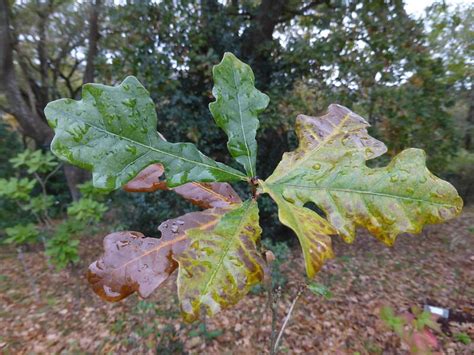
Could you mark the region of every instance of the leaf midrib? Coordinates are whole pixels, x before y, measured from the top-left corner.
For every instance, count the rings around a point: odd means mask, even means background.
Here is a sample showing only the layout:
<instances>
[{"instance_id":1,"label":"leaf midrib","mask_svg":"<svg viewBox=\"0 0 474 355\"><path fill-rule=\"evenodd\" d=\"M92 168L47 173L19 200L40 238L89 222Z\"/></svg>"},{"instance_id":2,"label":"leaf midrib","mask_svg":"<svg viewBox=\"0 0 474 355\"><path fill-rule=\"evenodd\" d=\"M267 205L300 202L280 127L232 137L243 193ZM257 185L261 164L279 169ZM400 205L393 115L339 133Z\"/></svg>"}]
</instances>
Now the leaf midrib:
<instances>
[{"instance_id":1,"label":"leaf midrib","mask_svg":"<svg viewBox=\"0 0 474 355\"><path fill-rule=\"evenodd\" d=\"M236 229L236 231L229 239L228 237L228 242L217 264L209 278L209 279L202 291L201 296L206 295L209 290L210 286L214 281L219 270L221 268L225 258L227 255L232 245L236 242L235 238L238 233L242 229L243 221L246 220L248 214L252 206L249 204L242 216ZM237 242L241 241L239 239Z\"/></svg>"},{"instance_id":2,"label":"leaf midrib","mask_svg":"<svg viewBox=\"0 0 474 355\"><path fill-rule=\"evenodd\" d=\"M143 258L154 253L158 253L162 249L177 243L178 242L183 241L187 239L187 234L183 234L172 239L168 240L164 240L159 244L154 247L147 250L130 260L113 269L112 274ZM195 227L196 228L204 229L212 226L217 223L217 220L212 220L205 224ZM161 241L161 238L159 238L158 241Z\"/></svg>"},{"instance_id":3,"label":"leaf midrib","mask_svg":"<svg viewBox=\"0 0 474 355\"><path fill-rule=\"evenodd\" d=\"M240 101L240 95L239 88L236 81L235 74L235 68L232 66L233 79L235 88L237 92L237 102L239 113L240 124L244 141L245 147L247 151L247 157L249 165L251 176L255 176L254 170L253 169L253 165L250 156L251 154L250 149L248 145L247 139L244 128L243 123L242 113Z\"/></svg>"},{"instance_id":4,"label":"leaf midrib","mask_svg":"<svg viewBox=\"0 0 474 355\"><path fill-rule=\"evenodd\" d=\"M443 206L456 207L456 205L454 204L440 203L429 200L417 198L413 198L405 196L390 194L386 193L376 192L366 190L337 188L316 186L308 186L293 184L287 184L284 183L280 184L269 184L275 186L287 186L297 188L306 189L321 190L325 190L329 192L339 192L357 194L361 194L379 196L387 198L406 200L414 202L421 202L430 204L434 205Z\"/></svg>"},{"instance_id":5,"label":"leaf midrib","mask_svg":"<svg viewBox=\"0 0 474 355\"><path fill-rule=\"evenodd\" d=\"M350 117L350 114L346 114L343 118L338 125L334 125L331 121L327 120L329 124L334 127L334 130L327 136L322 140L318 140L318 144L314 150L306 150L307 154L305 155L299 160L293 163L293 161L288 164L292 171L296 169L303 164L309 159L311 158L325 146L330 140L335 138L339 134L341 133L341 128L344 124ZM277 177L275 182L271 182L274 184L278 181L281 181L284 177L288 175L289 171L287 170L287 174ZM357 127L347 132L355 131L360 129L360 127ZM270 182L273 174L267 179L267 182Z\"/></svg>"},{"instance_id":6,"label":"leaf midrib","mask_svg":"<svg viewBox=\"0 0 474 355\"><path fill-rule=\"evenodd\" d=\"M156 148L131 139L127 137L116 134L105 129L99 127L89 122L85 121L80 121L87 125L99 131L104 133L127 141L147 149L179 159L196 165L200 165L210 169L214 169L238 177L242 180L245 180L245 176L236 174L232 172L221 168L217 166L214 166L195 161L187 159L183 157L163 151Z\"/></svg>"}]
</instances>

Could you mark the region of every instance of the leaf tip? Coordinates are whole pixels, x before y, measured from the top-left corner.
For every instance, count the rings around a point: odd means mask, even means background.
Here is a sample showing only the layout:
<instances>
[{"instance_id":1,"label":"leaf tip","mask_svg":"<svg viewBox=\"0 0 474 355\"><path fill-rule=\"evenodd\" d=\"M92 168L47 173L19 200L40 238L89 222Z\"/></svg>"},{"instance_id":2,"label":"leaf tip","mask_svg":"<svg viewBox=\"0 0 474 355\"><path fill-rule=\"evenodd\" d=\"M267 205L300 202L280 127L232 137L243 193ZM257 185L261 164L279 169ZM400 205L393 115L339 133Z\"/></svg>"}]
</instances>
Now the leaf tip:
<instances>
[{"instance_id":1,"label":"leaf tip","mask_svg":"<svg viewBox=\"0 0 474 355\"><path fill-rule=\"evenodd\" d=\"M130 75L129 75L121 82L119 86L124 89L127 90L127 85L132 85L136 87L140 87L146 90L143 84L139 81L137 77Z\"/></svg>"}]
</instances>

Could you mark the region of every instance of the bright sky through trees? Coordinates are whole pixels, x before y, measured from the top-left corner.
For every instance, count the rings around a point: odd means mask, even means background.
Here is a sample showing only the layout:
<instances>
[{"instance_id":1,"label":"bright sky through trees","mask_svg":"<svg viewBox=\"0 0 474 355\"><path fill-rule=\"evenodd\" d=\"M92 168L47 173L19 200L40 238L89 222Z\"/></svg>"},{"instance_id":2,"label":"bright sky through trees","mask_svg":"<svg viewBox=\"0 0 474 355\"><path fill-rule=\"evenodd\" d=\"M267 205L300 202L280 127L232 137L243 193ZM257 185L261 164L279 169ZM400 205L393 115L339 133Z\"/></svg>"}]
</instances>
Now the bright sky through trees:
<instances>
[{"instance_id":1,"label":"bright sky through trees","mask_svg":"<svg viewBox=\"0 0 474 355\"><path fill-rule=\"evenodd\" d=\"M427 7L436 2L437 1L429 0L407 0L405 1L406 5L406 9L408 13L413 15L417 17L422 16L426 7ZM467 4L470 2L466 0L447 0L446 2L448 5Z\"/></svg>"}]
</instances>

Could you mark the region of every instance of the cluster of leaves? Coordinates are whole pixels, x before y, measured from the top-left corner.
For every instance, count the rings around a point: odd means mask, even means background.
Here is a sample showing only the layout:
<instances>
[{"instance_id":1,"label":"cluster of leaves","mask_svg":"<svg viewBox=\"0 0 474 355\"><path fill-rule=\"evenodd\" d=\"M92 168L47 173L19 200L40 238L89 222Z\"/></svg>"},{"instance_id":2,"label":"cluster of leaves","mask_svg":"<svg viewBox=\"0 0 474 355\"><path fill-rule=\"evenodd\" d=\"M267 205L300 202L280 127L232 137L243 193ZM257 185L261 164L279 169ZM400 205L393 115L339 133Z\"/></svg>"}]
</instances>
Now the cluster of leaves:
<instances>
[{"instance_id":1,"label":"cluster of leaves","mask_svg":"<svg viewBox=\"0 0 474 355\"><path fill-rule=\"evenodd\" d=\"M309 282L307 286L308 288L313 294L321 296L327 299L331 299L333 296L332 292L324 285L320 283L314 282Z\"/></svg>"},{"instance_id":2,"label":"cluster of leaves","mask_svg":"<svg viewBox=\"0 0 474 355\"><path fill-rule=\"evenodd\" d=\"M0 179L10 176L12 167L11 163L9 162L9 158L16 155L22 148L18 136L11 126L8 125L6 121L6 115L4 115L0 121ZM0 197L0 230L4 230L9 225L9 221L15 219L19 221L25 219L24 215L18 212L17 206L14 202Z\"/></svg>"},{"instance_id":3,"label":"cluster of leaves","mask_svg":"<svg viewBox=\"0 0 474 355\"><path fill-rule=\"evenodd\" d=\"M69 206L67 210L68 216L72 217L79 222L82 222L86 224L97 223L102 219L103 215L107 210L107 208L104 204L97 201L91 198L82 198Z\"/></svg>"},{"instance_id":4,"label":"cluster of leaves","mask_svg":"<svg viewBox=\"0 0 474 355\"><path fill-rule=\"evenodd\" d=\"M7 244L12 244L19 245L33 243L38 240L39 232L34 223L29 223L25 225L16 225L12 227L6 228L5 232L8 237L3 241Z\"/></svg>"},{"instance_id":5,"label":"cluster of leaves","mask_svg":"<svg viewBox=\"0 0 474 355\"><path fill-rule=\"evenodd\" d=\"M26 168L27 174L45 173L50 171L56 167L57 163L56 159L52 154L48 153L44 153L40 150L33 151L28 149L9 160L11 161L13 167L18 169L22 168Z\"/></svg>"},{"instance_id":6,"label":"cluster of leaves","mask_svg":"<svg viewBox=\"0 0 474 355\"><path fill-rule=\"evenodd\" d=\"M469 203L474 200L474 152L470 152L463 149L459 151L457 156L451 160L449 164L445 170L445 176L454 184L466 203Z\"/></svg>"},{"instance_id":7,"label":"cluster of leaves","mask_svg":"<svg viewBox=\"0 0 474 355\"><path fill-rule=\"evenodd\" d=\"M30 194L36 184L36 180L25 178L18 178L15 177L7 179L0 179L0 196L12 197L12 199L26 201L24 200L28 200Z\"/></svg>"},{"instance_id":8,"label":"cluster of leaves","mask_svg":"<svg viewBox=\"0 0 474 355\"><path fill-rule=\"evenodd\" d=\"M58 269L62 269L71 264L77 263L79 260L79 256L78 251L79 241L76 236L83 228L81 224L73 220L66 220L57 226L51 239L48 239L45 253L50 259L50 260Z\"/></svg>"},{"instance_id":9,"label":"cluster of leaves","mask_svg":"<svg viewBox=\"0 0 474 355\"><path fill-rule=\"evenodd\" d=\"M92 170L94 187L111 190L123 187L128 191L171 190L205 210L191 213L163 222L159 227L161 239L146 237L141 233L129 231L112 233L104 238L104 255L90 266L88 278L95 292L106 300L117 301L135 292L144 297L148 296L178 268L178 292L183 318L190 322L199 318L202 309L212 316L221 309L237 303L254 285L262 281L268 266L258 249L260 235L258 197L265 192L277 203L280 221L294 231L301 244L308 277L312 279L327 258L333 257L330 235L338 234L347 242L354 241L356 225L364 226L377 238L391 246L400 232L419 233L425 223L440 223L455 216L461 211L462 201L453 186L430 173L426 167L424 151L409 148L398 154L386 167L368 168L365 161L381 156L387 149L383 143L370 136L367 131L368 123L360 116L340 105L330 105L326 115L320 117L298 116L295 124L300 146L295 151L286 153L272 175L264 180L258 178L256 169L258 116L269 103L268 97L255 88L253 70L230 53L226 53L221 63L213 68L214 87L212 91L216 100L208 106L216 123L228 136L227 147L232 157L244 168L244 172L215 161L201 152L192 143L170 143L156 130L157 118L154 104L145 88L133 77L126 78L119 86L113 87L97 84L83 85L82 100L61 99L48 104L44 112L55 134L51 147L54 154L72 164ZM228 182L247 181L252 191L252 197L243 202ZM315 204L324 212L325 218L309 208L306 204Z\"/></svg>"},{"instance_id":10,"label":"cluster of leaves","mask_svg":"<svg viewBox=\"0 0 474 355\"><path fill-rule=\"evenodd\" d=\"M46 185L53 174L58 170L59 166L57 161L53 155L49 152L34 151L27 149L9 160L13 170L16 169L16 176L0 179L0 196L17 204L20 209L29 213L33 216L40 225L45 225L51 223L48 211L54 203L52 196L47 195L46 189ZM26 239L19 236L19 242L15 243L15 238L9 239L10 243L21 244L21 240ZM38 194L38 186L40 191ZM21 226L21 222L17 225Z\"/></svg>"},{"instance_id":11,"label":"cluster of leaves","mask_svg":"<svg viewBox=\"0 0 474 355\"><path fill-rule=\"evenodd\" d=\"M411 312L399 315L395 315L392 308L386 306L381 309L380 316L387 326L396 333L405 344L409 347L412 354L426 354L438 347L438 341L432 330L441 333L440 325L433 319L433 315L427 311L422 311L416 306L411 308Z\"/></svg>"},{"instance_id":12,"label":"cluster of leaves","mask_svg":"<svg viewBox=\"0 0 474 355\"><path fill-rule=\"evenodd\" d=\"M26 244L36 243L41 237L45 245L45 253L50 261L59 269L79 260L78 249L79 241L76 236L87 227L100 221L107 209L104 204L95 200L92 196L98 194L86 184L80 187L86 197L72 203L68 208L68 214L69 218L59 224L55 223L50 217L52 208L55 202L54 197L48 194L48 181L58 170L60 166L55 158L51 153L38 150L34 151L27 149L9 160L13 168L17 169L20 176L24 172L28 177L11 177L7 179L0 179L0 196L15 202L24 211L30 213L37 223L20 224L4 229L7 236L3 242L21 247ZM40 185L40 192L36 188Z\"/></svg>"},{"instance_id":13,"label":"cluster of leaves","mask_svg":"<svg viewBox=\"0 0 474 355\"><path fill-rule=\"evenodd\" d=\"M466 345L472 344L471 343L472 341L469 335L463 332L458 333L454 334L454 338L458 341Z\"/></svg>"}]
</instances>

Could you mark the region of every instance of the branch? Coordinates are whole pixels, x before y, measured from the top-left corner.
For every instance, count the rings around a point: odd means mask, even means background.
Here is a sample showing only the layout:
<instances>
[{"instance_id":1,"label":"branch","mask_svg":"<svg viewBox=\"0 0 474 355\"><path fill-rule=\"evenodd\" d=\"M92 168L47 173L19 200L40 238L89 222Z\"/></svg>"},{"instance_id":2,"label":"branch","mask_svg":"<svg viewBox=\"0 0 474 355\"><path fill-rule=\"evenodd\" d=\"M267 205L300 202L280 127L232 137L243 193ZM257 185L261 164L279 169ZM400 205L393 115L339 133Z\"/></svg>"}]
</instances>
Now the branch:
<instances>
[{"instance_id":1,"label":"branch","mask_svg":"<svg viewBox=\"0 0 474 355\"><path fill-rule=\"evenodd\" d=\"M273 349L273 353L277 354L279 343L283 335L285 329L291 317L291 315L297 301L303 292L304 290L304 286L300 287L291 305L285 318L277 338Z\"/></svg>"},{"instance_id":2,"label":"branch","mask_svg":"<svg viewBox=\"0 0 474 355\"><path fill-rule=\"evenodd\" d=\"M48 7L47 5L43 5L38 1L37 7L38 5L39 7L36 12L39 18L38 28L39 38L37 44L37 48L38 58L40 63L40 67L41 85L45 98L46 103L49 98L49 91L48 68L48 63L46 51L47 42L46 35L46 30L48 18L50 14L51 6L51 2Z\"/></svg>"},{"instance_id":3,"label":"branch","mask_svg":"<svg viewBox=\"0 0 474 355\"><path fill-rule=\"evenodd\" d=\"M76 97L75 95L76 91L72 86L70 79L70 76L68 76L62 73L61 70L58 69L58 73L60 77L64 80L67 88L69 92L69 94L71 98L75 98Z\"/></svg>"},{"instance_id":4,"label":"branch","mask_svg":"<svg viewBox=\"0 0 474 355\"><path fill-rule=\"evenodd\" d=\"M17 57L18 55L18 60L21 70L21 72L24 78L26 88L25 89L29 104L32 111L36 111L36 100L32 86L32 83L34 83L34 79L30 76L28 68L28 65L25 63L24 58L21 54L21 52L16 47Z\"/></svg>"},{"instance_id":5,"label":"branch","mask_svg":"<svg viewBox=\"0 0 474 355\"><path fill-rule=\"evenodd\" d=\"M294 9L285 8L285 16L282 17L277 20L277 23L282 23L286 22L290 20L296 16L304 16L306 12L307 11L320 5L325 4L329 6L331 2L329 1L331 0L319 0L317 1L312 1L299 9L294 10Z\"/></svg>"},{"instance_id":6,"label":"branch","mask_svg":"<svg viewBox=\"0 0 474 355\"><path fill-rule=\"evenodd\" d=\"M83 59L75 59L75 63L71 69L67 77L70 79L73 75L77 69L79 65L83 62Z\"/></svg>"},{"instance_id":7,"label":"branch","mask_svg":"<svg viewBox=\"0 0 474 355\"><path fill-rule=\"evenodd\" d=\"M308 4L297 10L289 10L289 12L291 12L295 15L304 15L304 13L308 10L312 8L320 5L324 3L329 3L329 1L325 0L320 0L318 1L312 1Z\"/></svg>"},{"instance_id":8,"label":"branch","mask_svg":"<svg viewBox=\"0 0 474 355\"><path fill-rule=\"evenodd\" d=\"M244 17L249 20L252 20L254 17L255 16L251 13L247 11L237 12L232 12L230 11L226 13L231 16L233 16Z\"/></svg>"},{"instance_id":9,"label":"branch","mask_svg":"<svg viewBox=\"0 0 474 355\"><path fill-rule=\"evenodd\" d=\"M55 167L56 168L52 171L45 177L44 181L45 185L51 177L64 165L61 163L60 163Z\"/></svg>"}]
</instances>

